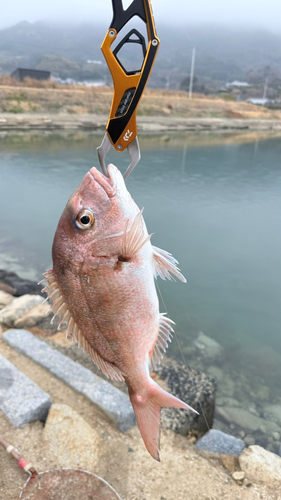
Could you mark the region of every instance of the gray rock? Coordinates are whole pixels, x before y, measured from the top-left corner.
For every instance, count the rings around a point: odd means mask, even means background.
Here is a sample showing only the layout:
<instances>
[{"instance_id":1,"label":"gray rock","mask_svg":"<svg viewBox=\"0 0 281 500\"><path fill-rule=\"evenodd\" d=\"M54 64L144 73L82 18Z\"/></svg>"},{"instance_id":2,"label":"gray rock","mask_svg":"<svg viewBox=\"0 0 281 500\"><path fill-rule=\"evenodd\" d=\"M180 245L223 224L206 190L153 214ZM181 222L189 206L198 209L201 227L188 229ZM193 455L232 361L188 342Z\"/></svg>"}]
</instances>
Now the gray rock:
<instances>
[{"instance_id":1,"label":"gray rock","mask_svg":"<svg viewBox=\"0 0 281 500\"><path fill-rule=\"evenodd\" d=\"M278 423L279 424L281 424L281 405L279 404L269 404L265 406L263 413L265 418L268 419L272 420Z\"/></svg>"},{"instance_id":2,"label":"gray rock","mask_svg":"<svg viewBox=\"0 0 281 500\"><path fill-rule=\"evenodd\" d=\"M221 454L219 458L220 462L226 470L227 470L232 473L238 471L240 471L240 467L239 460L238 456L234 455L226 454Z\"/></svg>"},{"instance_id":3,"label":"gray rock","mask_svg":"<svg viewBox=\"0 0 281 500\"><path fill-rule=\"evenodd\" d=\"M213 424L212 428L218 430L222 431L224 433L231 435L233 435L233 433L230 429L230 426L223 422L224 421L219 420L216 418L214 418Z\"/></svg>"},{"instance_id":4,"label":"gray rock","mask_svg":"<svg viewBox=\"0 0 281 500\"><path fill-rule=\"evenodd\" d=\"M197 430L205 433L208 429L206 422L207 420L209 427L212 427L215 407L215 401L216 385L214 381L206 375L168 358L164 358L161 365L157 368L156 373L171 393L185 402L200 413L198 415L186 410L171 408L166 408L161 410L161 421L164 428L171 429L180 434L185 435L191 430Z\"/></svg>"},{"instance_id":5,"label":"gray rock","mask_svg":"<svg viewBox=\"0 0 281 500\"><path fill-rule=\"evenodd\" d=\"M46 393L27 377L22 373L10 362L0 355L0 408L15 427L19 427L30 422L38 420L45 421L52 402L50 396Z\"/></svg>"},{"instance_id":6,"label":"gray rock","mask_svg":"<svg viewBox=\"0 0 281 500\"><path fill-rule=\"evenodd\" d=\"M261 419L261 424L259 430L264 433L267 434L272 434L272 432L281 432L281 429L279 425L274 422L269 420Z\"/></svg>"},{"instance_id":7,"label":"gray rock","mask_svg":"<svg viewBox=\"0 0 281 500\"><path fill-rule=\"evenodd\" d=\"M278 432L274 432L273 431L272 436L275 441L280 441L280 433Z\"/></svg>"},{"instance_id":8,"label":"gray rock","mask_svg":"<svg viewBox=\"0 0 281 500\"><path fill-rule=\"evenodd\" d=\"M56 316L52 324L51 321L53 317L53 313L51 311L48 315L36 322L36 327L40 329L45 331L49 335L53 333L58 331L58 327L60 323L60 320L58 316ZM61 331L62 331L66 329L66 323L64 323L61 327Z\"/></svg>"},{"instance_id":9,"label":"gray rock","mask_svg":"<svg viewBox=\"0 0 281 500\"><path fill-rule=\"evenodd\" d=\"M223 371L219 368L215 366L210 366L207 368L207 372L211 377L215 378L216 381L219 382L223 381L224 377L224 375Z\"/></svg>"},{"instance_id":10,"label":"gray rock","mask_svg":"<svg viewBox=\"0 0 281 500\"><path fill-rule=\"evenodd\" d=\"M223 380L220 381L218 389L218 393L219 397L228 397L232 398L235 392L236 388L235 383L231 377L229 375L225 374Z\"/></svg>"},{"instance_id":11,"label":"gray rock","mask_svg":"<svg viewBox=\"0 0 281 500\"><path fill-rule=\"evenodd\" d=\"M12 287L6 284L0 280L0 290L5 292L11 295L14 295L16 293L16 289L15 289Z\"/></svg>"},{"instance_id":12,"label":"gray rock","mask_svg":"<svg viewBox=\"0 0 281 500\"><path fill-rule=\"evenodd\" d=\"M279 427L275 422L267 421L253 414L246 410L241 408L227 407L220 407L216 406L216 414L217 418L221 418L228 423L236 425L247 431L254 432L259 430L264 433L269 433L281 431Z\"/></svg>"},{"instance_id":13,"label":"gray rock","mask_svg":"<svg viewBox=\"0 0 281 500\"><path fill-rule=\"evenodd\" d=\"M0 310L7 306L10 302L11 303L14 297L10 294L4 291L0 290Z\"/></svg>"},{"instance_id":14,"label":"gray rock","mask_svg":"<svg viewBox=\"0 0 281 500\"><path fill-rule=\"evenodd\" d=\"M255 438L252 436L251 435L247 435L247 437L246 435L244 439L243 439L245 444L248 446L255 445Z\"/></svg>"},{"instance_id":15,"label":"gray rock","mask_svg":"<svg viewBox=\"0 0 281 500\"><path fill-rule=\"evenodd\" d=\"M281 486L281 458L276 454L266 450L259 446L255 445L245 449L239 459L241 468L246 474L247 479L256 482L261 482L271 488Z\"/></svg>"},{"instance_id":16,"label":"gray rock","mask_svg":"<svg viewBox=\"0 0 281 500\"><path fill-rule=\"evenodd\" d=\"M75 411L67 405L53 404L50 410L43 433L43 444L56 460L56 465L64 467L78 467L92 470L97 466L99 455L99 433L93 428Z\"/></svg>"},{"instance_id":17,"label":"gray rock","mask_svg":"<svg viewBox=\"0 0 281 500\"><path fill-rule=\"evenodd\" d=\"M199 449L204 450L211 452L223 454L227 454L240 456L242 452L245 447L245 444L242 440L224 433L218 430L211 429L201 438L197 441L196 445Z\"/></svg>"},{"instance_id":18,"label":"gray rock","mask_svg":"<svg viewBox=\"0 0 281 500\"><path fill-rule=\"evenodd\" d=\"M110 384L79 364L73 361L59 352L51 348L44 342L37 338L29 332L24 330L11 330L6 332L2 338L8 345L31 359L45 368L58 378L78 392L84 395L105 412L108 416L123 433L136 424L135 415L128 396Z\"/></svg>"},{"instance_id":19,"label":"gray rock","mask_svg":"<svg viewBox=\"0 0 281 500\"><path fill-rule=\"evenodd\" d=\"M44 300L44 298L37 295L23 295L22 297L16 298L6 307L0 311L0 322L4 324L9 327L13 327L16 320L36 305L41 304Z\"/></svg>"},{"instance_id":20,"label":"gray rock","mask_svg":"<svg viewBox=\"0 0 281 500\"><path fill-rule=\"evenodd\" d=\"M50 309L50 304L48 302L45 304L40 303L27 312L14 322L14 328L19 329L29 329L35 327L35 326L41 330L44 330L44 334L51 335L55 332L57 332L60 321L59 317L57 315L51 324L53 313ZM61 331L62 331L66 328L66 324L62 324Z\"/></svg>"},{"instance_id":21,"label":"gray rock","mask_svg":"<svg viewBox=\"0 0 281 500\"><path fill-rule=\"evenodd\" d=\"M245 402L241 404L241 406L242 408L248 411L254 415L259 417L260 415L254 402Z\"/></svg>"},{"instance_id":22,"label":"gray rock","mask_svg":"<svg viewBox=\"0 0 281 500\"><path fill-rule=\"evenodd\" d=\"M53 316L53 312L47 313L50 309L50 304L39 304L35 306L24 314L18 319L14 322L14 326L18 329L25 328L31 328L40 323L41 323L47 319L49 324ZM48 320L46 317L48 313Z\"/></svg>"},{"instance_id":23,"label":"gray rock","mask_svg":"<svg viewBox=\"0 0 281 500\"><path fill-rule=\"evenodd\" d=\"M14 290L12 294L18 297L27 294L41 294L41 290L44 286L38 286L37 282L21 278L17 274L13 272L9 272L4 270L0 270L0 281L2 282Z\"/></svg>"},{"instance_id":24,"label":"gray rock","mask_svg":"<svg viewBox=\"0 0 281 500\"><path fill-rule=\"evenodd\" d=\"M271 399L271 395L269 387L265 385L259 385L258 388L255 389L255 399L261 401L270 401Z\"/></svg>"},{"instance_id":25,"label":"gray rock","mask_svg":"<svg viewBox=\"0 0 281 500\"><path fill-rule=\"evenodd\" d=\"M216 398L216 402L217 406L220 406L225 407L223 406L230 407L240 407L241 405L239 401L233 398L224 396L217 396Z\"/></svg>"},{"instance_id":26,"label":"gray rock","mask_svg":"<svg viewBox=\"0 0 281 500\"><path fill-rule=\"evenodd\" d=\"M245 472L243 471L236 471L232 473L232 477L235 481L240 482L242 482L245 478Z\"/></svg>"},{"instance_id":27,"label":"gray rock","mask_svg":"<svg viewBox=\"0 0 281 500\"><path fill-rule=\"evenodd\" d=\"M279 443L275 442L272 440L274 442L268 442L268 444L266 448L269 451L277 455L279 455ZM281 483L280 484L281 486Z\"/></svg>"},{"instance_id":28,"label":"gray rock","mask_svg":"<svg viewBox=\"0 0 281 500\"><path fill-rule=\"evenodd\" d=\"M202 356L210 360L218 358L222 356L223 352L223 347L217 342L213 339L207 336L202 332L199 332L198 337L194 340L193 344L199 351Z\"/></svg>"}]
</instances>

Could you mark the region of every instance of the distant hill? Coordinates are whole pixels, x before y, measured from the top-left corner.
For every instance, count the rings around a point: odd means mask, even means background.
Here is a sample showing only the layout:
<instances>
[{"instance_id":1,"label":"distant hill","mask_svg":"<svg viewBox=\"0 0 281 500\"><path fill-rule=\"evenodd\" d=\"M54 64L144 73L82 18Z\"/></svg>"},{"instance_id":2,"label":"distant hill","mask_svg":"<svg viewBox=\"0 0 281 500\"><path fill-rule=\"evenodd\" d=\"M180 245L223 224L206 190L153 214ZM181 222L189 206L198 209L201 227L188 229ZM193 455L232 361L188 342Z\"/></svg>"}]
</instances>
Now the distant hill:
<instances>
[{"instance_id":1,"label":"distant hill","mask_svg":"<svg viewBox=\"0 0 281 500\"><path fill-rule=\"evenodd\" d=\"M162 43L157 62L157 68L163 79L166 74L170 75L172 86L176 86L176 81L181 81L190 71L192 48L196 47L195 75L206 83L211 80L223 83L228 81L244 79L250 70L256 70L269 66L281 73L281 37L263 30L250 30L234 29L208 25L204 26L187 26L186 29L180 28L175 29L160 27L159 32Z\"/></svg>"},{"instance_id":2,"label":"distant hill","mask_svg":"<svg viewBox=\"0 0 281 500\"><path fill-rule=\"evenodd\" d=\"M34 57L37 53L38 57L47 54L58 54L62 56L78 62L82 60L101 58L100 46L105 34L106 28L99 25L86 24L78 25L49 24L44 22L31 23L24 21L12 27L0 31L0 51L13 56L21 56Z\"/></svg>"},{"instance_id":3,"label":"distant hill","mask_svg":"<svg viewBox=\"0 0 281 500\"><path fill-rule=\"evenodd\" d=\"M276 75L280 75L281 80L281 37L264 30L231 29L219 26L203 25L172 28L160 24L157 29L161 41L161 45L154 69L150 81L150 87L162 87L179 88L181 81L189 75L191 60L192 47L196 46L196 56L195 73L198 79L211 88L232 80L245 78L254 73L256 77L262 79L264 68L268 65ZM103 39L108 25L94 24L72 25L52 24L41 22L31 23L24 21L12 27L0 31L0 73L8 73L19 67L43 68L45 64L59 76L77 78L108 78L108 72L100 48Z\"/></svg>"}]
</instances>

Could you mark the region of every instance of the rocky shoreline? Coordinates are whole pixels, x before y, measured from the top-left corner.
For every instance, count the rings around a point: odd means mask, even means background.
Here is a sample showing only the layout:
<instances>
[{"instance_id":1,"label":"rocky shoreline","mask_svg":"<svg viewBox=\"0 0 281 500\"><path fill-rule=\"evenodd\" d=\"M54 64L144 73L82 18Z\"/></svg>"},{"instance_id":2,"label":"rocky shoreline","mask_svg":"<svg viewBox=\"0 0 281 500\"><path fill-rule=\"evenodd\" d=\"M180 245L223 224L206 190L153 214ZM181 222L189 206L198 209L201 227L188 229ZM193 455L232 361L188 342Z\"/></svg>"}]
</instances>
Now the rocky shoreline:
<instances>
[{"instance_id":1,"label":"rocky shoreline","mask_svg":"<svg viewBox=\"0 0 281 500\"><path fill-rule=\"evenodd\" d=\"M104 378L86 354L64 338L65 332L56 333L57 324L50 325L49 305L42 305L43 300L40 288L32 281L22 279L14 273L0 270L0 370L6 370L7 363L16 363L8 369L15 372L14 378L29 375L31 362L44 368L46 374L41 378L36 375L37 389L45 391L34 408L34 418L32 403L22 421L22 404L19 405L19 420L15 419L16 405L8 402L11 394L4 378L0 378L0 434L7 429L14 441L19 433L13 432L7 417L16 427L37 425L33 420L47 420L42 433L42 449L39 453L47 454L47 449L51 451L56 464L72 467L76 464L97 470L98 457L95 453L103 433L83 422L83 412L76 414L61 397L59 405L48 385L55 377L75 391L90 399L99 408L97 416L100 427L107 425L117 427L112 433L118 441L118 433L126 431L120 439L130 443L130 437L139 435L129 417L128 426L122 430L119 424L118 416L114 418L114 411L103 405L103 398L109 403L108 394L123 394L118 405L121 412L127 398L125 384L116 383L114 388ZM170 359L164 359L154 375L156 381L165 389L186 401L200 412L199 416L183 410L167 409L162 411L162 428L165 436L172 431L178 435L172 452L177 455L179 442L182 455L189 449L193 457L199 455L217 467L221 466L232 482L241 488L239 498L251 499L256 497L242 492L250 492L252 483L267 489L267 500L280 498L271 495L271 490L281 492L281 451L280 445L281 431L281 404L267 404L263 412L250 402L243 404L233 397L232 385L221 369L224 351L218 343L200 331L185 353L187 357L206 369L206 374ZM95 395L101 391L88 393L85 388L91 379L90 386L103 387L104 397L97 400ZM142 447L134 442L135 436L128 446L129 454ZM129 498L144 499L157 498L149 495L145 497L140 494ZM73 428L76 424L79 440L73 438ZM70 450L70 455L65 453L64 439ZM87 442L92 443L93 452L89 454ZM235 494L224 497L235 500L239 497ZM34 383L30 380L30 401ZM175 497L168 495L160 499L171 500ZM42 397L46 416L42 417ZM81 434L81 427L85 428L86 435ZM16 375L19 369L26 375ZM0 479L0 499L3 488ZM151 459L145 455L140 461ZM71 433L66 427L71 422ZM81 381L77 386L77 378L81 376ZM22 383L18 384L17 388L21 391ZM79 372L74 376L76 365ZM217 384L218 396L215 406ZM178 493L177 498L186 498ZM192 499L201 498L193 494ZM44 388L43 377L47 380ZM68 367L72 362L74 368ZM127 420L125 415L121 420Z\"/></svg>"},{"instance_id":2,"label":"rocky shoreline","mask_svg":"<svg viewBox=\"0 0 281 500\"><path fill-rule=\"evenodd\" d=\"M138 131L143 132L158 133L166 131L172 132L187 131L281 131L281 119L249 119L227 118L188 118L176 116L138 116ZM108 116L95 114L42 114L36 113L32 114L24 113L17 114L11 113L0 113L0 131L26 131L30 130L47 131L65 130L84 131L104 131L107 122Z\"/></svg>"},{"instance_id":3,"label":"rocky shoreline","mask_svg":"<svg viewBox=\"0 0 281 500\"><path fill-rule=\"evenodd\" d=\"M264 379L255 380L255 388L244 373L234 368L229 361L228 354L220 344L200 331L193 341L183 349L186 361L188 365L204 372L209 376L213 377L217 384L216 404L213 427L244 441L247 446L254 445L259 445L276 454L281 455L281 409L280 398L273 398L270 389L265 383Z\"/></svg>"}]
</instances>

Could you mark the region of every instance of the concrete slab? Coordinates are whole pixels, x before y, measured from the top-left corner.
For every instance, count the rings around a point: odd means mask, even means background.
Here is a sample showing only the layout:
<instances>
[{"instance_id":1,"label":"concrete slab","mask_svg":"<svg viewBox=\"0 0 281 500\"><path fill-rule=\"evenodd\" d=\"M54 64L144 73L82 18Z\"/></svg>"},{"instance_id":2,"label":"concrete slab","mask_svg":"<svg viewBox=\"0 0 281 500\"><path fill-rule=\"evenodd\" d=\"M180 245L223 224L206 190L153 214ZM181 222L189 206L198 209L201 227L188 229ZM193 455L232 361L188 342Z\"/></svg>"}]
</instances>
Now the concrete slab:
<instances>
[{"instance_id":1,"label":"concrete slab","mask_svg":"<svg viewBox=\"0 0 281 500\"><path fill-rule=\"evenodd\" d=\"M21 372L11 363L0 354L0 408L15 427L19 427L30 422L38 420L45 421L52 403L51 397Z\"/></svg>"},{"instance_id":2,"label":"concrete slab","mask_svg":"<svg viewBox=\"0 0 281 500\"><path fill-rule=\"evenodd\" d=\"M124 393L79 364L49 346L26 330L9 330L2 337L3 341L20 353L26 356L43 367L72 388L85 396L106 413L108 417L112 420L118 429L124 432L136 424L135 415L128 396Z\"/></svg>"}]
</instances>

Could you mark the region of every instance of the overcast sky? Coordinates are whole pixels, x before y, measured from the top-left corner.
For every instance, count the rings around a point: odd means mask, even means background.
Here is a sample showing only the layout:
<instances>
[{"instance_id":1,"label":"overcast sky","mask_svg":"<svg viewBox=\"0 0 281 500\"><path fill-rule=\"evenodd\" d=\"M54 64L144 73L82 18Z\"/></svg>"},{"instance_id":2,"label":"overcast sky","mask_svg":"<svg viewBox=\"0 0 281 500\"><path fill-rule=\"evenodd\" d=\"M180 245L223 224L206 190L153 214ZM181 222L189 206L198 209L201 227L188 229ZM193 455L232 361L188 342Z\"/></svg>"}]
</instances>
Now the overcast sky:
<instances>
[{"instance_id":1,"label":"overcast sky","mask_svg":"<svg viewBox=\"0 0 281 500\"><path fill-rule=\"evenodd\" d=\"M231 1L225 0L152 0L153 9L156 22L176 23L189 23L206 22L257 27L264 27L273 31L281 32L281 0L235 0ZM32 22L40 20L83 22L83 21L92 22L104 20L106 24L110 21L112 10L111 0L8 0L1 6L0 21L0 28L8 27L20 21L25 20ZM123 0L125 6L129 4L131 0Z\"/></svg>"}]
</instances>

